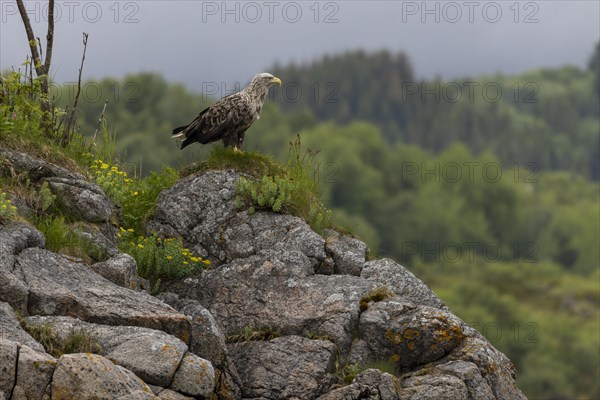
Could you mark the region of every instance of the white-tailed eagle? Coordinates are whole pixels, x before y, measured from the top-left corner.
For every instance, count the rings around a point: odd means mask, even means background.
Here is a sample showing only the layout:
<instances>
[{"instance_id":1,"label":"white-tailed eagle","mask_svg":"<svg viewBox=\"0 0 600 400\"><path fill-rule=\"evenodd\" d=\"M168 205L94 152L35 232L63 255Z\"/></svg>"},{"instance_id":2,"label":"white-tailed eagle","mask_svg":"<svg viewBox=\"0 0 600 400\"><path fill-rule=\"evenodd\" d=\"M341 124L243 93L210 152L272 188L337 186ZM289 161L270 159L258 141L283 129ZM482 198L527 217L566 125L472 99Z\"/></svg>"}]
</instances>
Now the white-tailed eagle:
<instances>
[{"instance_id":1,"label":"white-tailed eagle","mask_svg":"<svg viewBox=\"0 0 600 400\"><path fill-rule=\"evenodd\" d=\"M233 146L234 150L241 150L244 138L245 132L259 116L269 88L273 84L281 85L281 80L269 73L260 73L254 77L250 83L241 91L223 98L201 112L190 124L173 129L172 137L182 140L181 149L195 142L205 144L222 139L225 147Z\"/></svg>"}]
</instances>

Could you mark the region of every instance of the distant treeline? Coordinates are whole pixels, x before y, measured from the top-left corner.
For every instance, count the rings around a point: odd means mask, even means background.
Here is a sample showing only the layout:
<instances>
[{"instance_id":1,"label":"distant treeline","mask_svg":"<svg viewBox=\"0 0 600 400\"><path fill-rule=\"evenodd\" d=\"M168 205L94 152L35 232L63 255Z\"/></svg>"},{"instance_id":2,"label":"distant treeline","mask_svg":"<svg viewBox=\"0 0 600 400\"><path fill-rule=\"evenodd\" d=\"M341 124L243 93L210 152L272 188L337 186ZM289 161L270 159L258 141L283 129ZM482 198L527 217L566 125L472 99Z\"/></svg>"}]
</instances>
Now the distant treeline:
<instances>
[{"instance_id":1,"label":"distant treeline","mask_svg":"<svg viewBox=\"0 0 600 400\"><path fill-rule=\"evenodd\" d=\"M569 170L595 180L600 180L600 108L599 45L598 43L585 71L572 67L537 70L516 76L492 75L446 81L442 80L422 81L417 79L406 56L385 51L372 54L356 51L336 56L328 56L309 65L275 67L274 74L283 77L284 85L274 98L284 112L293 112L303 107L311 111L318 120L330 120L343 124L357 120L370 121L379 127L389 143L401 142L415 144L436 154L456 142L463 142L476 154L486 150L493 152L505 166L515 163L535 163L540 169Z\"/></svg>"}]
</instances>

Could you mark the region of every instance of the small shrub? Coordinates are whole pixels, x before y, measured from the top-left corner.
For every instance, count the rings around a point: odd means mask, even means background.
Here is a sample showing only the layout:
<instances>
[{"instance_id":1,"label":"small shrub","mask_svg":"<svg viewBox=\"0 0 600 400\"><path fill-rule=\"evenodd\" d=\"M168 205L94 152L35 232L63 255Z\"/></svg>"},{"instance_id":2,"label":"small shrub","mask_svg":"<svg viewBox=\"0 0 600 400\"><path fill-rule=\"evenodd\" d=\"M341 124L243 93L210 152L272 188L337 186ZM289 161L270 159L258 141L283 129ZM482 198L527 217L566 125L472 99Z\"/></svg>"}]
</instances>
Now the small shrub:
<instances>
[{"instance_id":1,"label":"small shrub","mask_svg":"<svg viewBox=\"0 0 600 400\"><path fill-rule=\"evenodd\" d=\"M27 77L17 71L4 75L0 89L0 139L4 140L11 132L27 132L31 135L42 137L41 122L42 124L43 114L39 102L41 94L41 81L36 78L28 84Z\"/></svg>"},{"instance_id":2,"label":"small shrub","mask_svg":"<svg viewBox=\"0 0 600 400\"><path fill-rule=\"evenodd\" d=\"M51 191L47 182L45 180L40 187L37 194L38 202L38 208L41 213L45 213L52 205L56 199L56 197Z\"/></svg>"},{"instance_id":3,"label":"small shrub","mask_svg":"<svg viewBox=\"0 0 600 400\"><path fill-rule=\"evenodd\" d=\"M57 122L65 115L65 111L52 104L49 111L42 111L39 100L48 100L47 95L42 94L41 88L42 78L32 78L19 70L2 75L0 85L0 143L9 148L29 153L77 172L84 172L80 165L87 165L86 155L91 153L93 144L82 135L73 131L69 136L69 140L65 140ZM28 61L26 68L30 66L30 61Z\"/></svg>"},{"instance_id":4,"label":"small shrub","mask_svg":"<svg viewBox=\"0 0 600 400\"><path fill-rule=\"evenodd\" d=\"M148 237L136 235L135 231L131 228L127 229L121 227L118 234L119 240L119 249L123 252L130 254L137 261L138 271L140 276L154 283L162 279L179 279L195 275L200 271L202 267L210 265L210 261L194 256L188 249L184 247L181 238L169 238L163 239L154 234Z\"/></svg>"},{"instance_id":5,"label":"small shrub","mask_svg":"<svg viewBox=\"0 0 600 400\"><path fill-rule=\"evenodd\" d=\"M270 177L265 175L259 180L251 180L241 177L236 183L236 203L240 208L248 204L252 205L256 208L270 210L283 213L289 211L292 200L292 196L297 185L288 178L278 176Z\"/></svg>"},{"instance_id":6,"label":"small shrub","mask_svg":"<svg viewBox=\"0 0 600 400\"><path fill-rule=\"evenodd\" d=\"M17 216L17 210L15 206L11 204L11 200L7 198L6 193L2 192L0 195L0 222L2 222L10 220L14 220Z\"/></svg>"},{"instance_id":7,"label":"small shrub","mask_svg":"<svg viewBox=\"0 0 600 400\"><path fill-rule=\"evenodd\" d=\"M388 298L395 296L395 295L391 290L386 287L380 287L375 289L368 293L360 299L359 305L360 311L366 311L369 307L369 303L382 301Z\"/></svg>"},{"instance_id":8,"label":"small shrub","mask_svg":"<svg viewBox=\"0 0 600 400\"><path fill-rule=\"evenodd\" d=\"M313 159L316 153L309 150L302 152L299 136L295 142L290 143L290 155L287 163L281 171L271 175L264 175L260 178L250 179L243 177L236 182L236 202L239 208L247 208L251 213L256 209L269 210L281 213L288 213L304 219L316 232L321 233L331 225L332 212L326 208L320 199L320 191L313 172Z\"/></svg>"},{"instance_id":9,"label":"small shrub","mask_svg":"<svg viewBox=\"0 0 600 400\"><path fill-rule=\"evenodd\" d=\"M126 172L121 170L118 166L109 164L99 159L95 159L90 167L95 174L95 181L103 190L108 197L116 203L120 205L129 194L132 191L133 179L128 177Z\"/></svg>"},{"instance_id":10,"label":"small shrub","mask_svg":"<svg viewBox=\"0 0 600 400\"><path fill-rule=\"evenodd\" d=\"M91 168L94 171L96 183L101 187L110 199L121 207L124 225L129 227L139 234L143 233L143 223L151 212L155 205L156 199L161 191L173 185L177 181L179 174L173 169L165 166L162 171L158 173L153 173L144 179L130 178L126 172L117 165L111 165L99 159L93 161Z\"/></svg>"}]
</instances>

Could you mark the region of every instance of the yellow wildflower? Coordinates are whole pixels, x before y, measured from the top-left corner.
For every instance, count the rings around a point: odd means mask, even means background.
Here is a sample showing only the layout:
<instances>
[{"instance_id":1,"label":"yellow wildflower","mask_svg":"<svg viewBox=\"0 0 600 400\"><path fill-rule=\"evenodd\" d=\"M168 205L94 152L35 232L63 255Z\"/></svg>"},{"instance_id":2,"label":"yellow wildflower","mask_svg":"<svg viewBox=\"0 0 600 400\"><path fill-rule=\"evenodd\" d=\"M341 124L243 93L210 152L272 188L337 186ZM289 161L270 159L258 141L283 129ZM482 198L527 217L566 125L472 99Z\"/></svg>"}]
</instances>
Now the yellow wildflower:
<instances>
[{"instance_id":1,"label":"yellow wildflower","mask_svg":"<svg viewBox=\"0 0 600 400\"><path fill-rule=\"evenodd\" d=\"M168 259L166 260L171 260L174 258L170 255L169 254L166 258Z\"/></svg>"},{"instance_id":2,"label":"yellow wildflower","mask_svg":"<svg viewBox=\"0 0 600 400\"><path fill-rule=\"evenodd\" d=\"M145 247L141 244L136 245L138 246L138 248L142 249Z\"/></svg>"}]
</instances>

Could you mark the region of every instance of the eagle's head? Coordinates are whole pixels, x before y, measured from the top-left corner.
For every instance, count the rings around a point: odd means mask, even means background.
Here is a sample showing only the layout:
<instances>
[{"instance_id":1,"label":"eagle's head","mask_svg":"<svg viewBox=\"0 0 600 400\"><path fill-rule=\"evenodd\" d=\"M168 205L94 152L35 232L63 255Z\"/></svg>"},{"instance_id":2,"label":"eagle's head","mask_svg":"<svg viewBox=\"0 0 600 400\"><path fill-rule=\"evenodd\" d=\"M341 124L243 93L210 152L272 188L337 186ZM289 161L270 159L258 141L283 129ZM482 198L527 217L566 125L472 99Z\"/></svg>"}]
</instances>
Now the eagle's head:
<instances>
[{"instance_id":1,"label":"eagle's head","mask_svg":"<svg viewBox=\"0 0 600 400\"><path fill-rule=\"evenodd\" d=\"M282 84L281 80L278 78L269 73L258 73L253 79L251 83L251 85L259 85L267 88L270 86L275 84L280 85Z\"/></svg>"}]
</instances>

